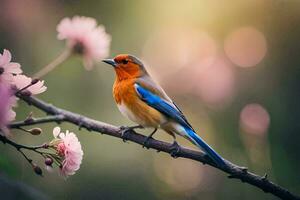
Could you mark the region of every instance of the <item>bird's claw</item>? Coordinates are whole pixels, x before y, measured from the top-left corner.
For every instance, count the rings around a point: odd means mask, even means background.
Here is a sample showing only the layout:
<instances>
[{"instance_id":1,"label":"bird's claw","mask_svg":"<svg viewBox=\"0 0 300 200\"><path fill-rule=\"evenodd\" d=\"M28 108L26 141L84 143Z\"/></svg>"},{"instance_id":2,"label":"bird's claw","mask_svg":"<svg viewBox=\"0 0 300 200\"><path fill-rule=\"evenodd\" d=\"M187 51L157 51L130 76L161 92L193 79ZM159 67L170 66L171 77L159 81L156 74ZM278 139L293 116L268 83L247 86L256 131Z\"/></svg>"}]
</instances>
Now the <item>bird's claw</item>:
<instances>
[{"instance_id":1,"label":"bird's claw","mask_svg":"<svg viewBox=\"0 0 300 200\"><path fill-rule=\"evenodd\" d=\"M121 137L124 143L125 142L128 140L128 135L129 133L132 129L130 127L122 126L120 127L121 133Z\"/></svg>"},{"instance_id":2,"label":"bird's claw","mask_svg":"<svg viewBox=\"0 0 300 200\"><path fill-rule=\"evenodd\" d=\"M180 146L179 145L175 140L171 146L171 149L170 154L173 158L177 158L178 157L180 152Z\"/></svg>"},{"instance_id":3,"label":"bird's claw","mask_svg":"<svg viewBox=\"0 0 300 200\"><path fill-rule=\"evenodd\" d=\"M150 148L149 145L149 140L154 138L151 137L153 136L150 136L146 137L146 138L143 143L142 147L145 148L149 149Z\"/></svg>"},{"instance_id":4,"label":"bird's claw","mask_svg":"<svg viewBox=\"0 0 300 200\"><path fill-rule=\"evenodd\" d=\"M156 133L157 129L156 127L151 133L150 135L146 137L145 141L143 143L143 147L142 145L143 149L145 146L148 150L150 148L149 145L150 145L149 142L150 139L154 139L153 138L152 136Z\"/></svg>"},{"instance_id":5,"label":"bird's claw","mask_svg":"<svg viewBox=\"0 0 300 200\"><path fill-rule=\"evenodd\" d=\"M120 126L121 136L121 137L123 140L123 142L126 142L128 139L128 137L127 137L130 131L132 131L137 128L143 128L143 127L139 125L137 126L131 126L133 127L125 126Z\"/></svg>"}]
</instances>

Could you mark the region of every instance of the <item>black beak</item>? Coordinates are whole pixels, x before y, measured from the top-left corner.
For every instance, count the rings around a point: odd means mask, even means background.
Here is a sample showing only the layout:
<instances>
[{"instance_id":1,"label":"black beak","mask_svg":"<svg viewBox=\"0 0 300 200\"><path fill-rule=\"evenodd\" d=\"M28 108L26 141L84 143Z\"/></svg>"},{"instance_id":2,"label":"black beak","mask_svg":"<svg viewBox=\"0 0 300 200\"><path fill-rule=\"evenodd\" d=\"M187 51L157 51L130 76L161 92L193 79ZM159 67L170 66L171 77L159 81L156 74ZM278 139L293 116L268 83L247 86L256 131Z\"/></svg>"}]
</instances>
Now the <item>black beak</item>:
<instances>
[{"instance_id":1,"label":"black beak","mask_svg":"<svg viewBox=\"0 0 300 200\"><path fill-rule=\"evenodd\" d=\"M116 63L113 59L103 59L102 62L106 63L113 66L114 67L116 67L117 64Z\"/></svg>"}]
</instances>

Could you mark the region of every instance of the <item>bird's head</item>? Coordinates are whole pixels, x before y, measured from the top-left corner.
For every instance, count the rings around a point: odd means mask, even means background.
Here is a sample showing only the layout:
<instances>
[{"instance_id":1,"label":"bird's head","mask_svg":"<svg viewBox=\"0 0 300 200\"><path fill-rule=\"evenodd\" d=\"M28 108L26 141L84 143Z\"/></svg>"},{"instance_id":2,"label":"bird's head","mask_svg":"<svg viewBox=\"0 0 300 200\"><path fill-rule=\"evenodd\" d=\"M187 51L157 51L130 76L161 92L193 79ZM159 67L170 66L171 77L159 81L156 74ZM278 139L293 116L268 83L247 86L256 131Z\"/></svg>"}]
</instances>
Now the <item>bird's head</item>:
<instances>
[{"instance_id":1,"label":"bird's head","mask_svg":"<svg viewBox=\"0 0 300 200\"><path fill-rule=\"evenodd\" d=\"M140 77L146 74L148 74L147 73L142 62L137 58L131 55L125 54L122 54L118 55L112 59L107 59L101 60L104 62L113 66L114 68L118 79L121 80Z\"/></svg>"}]
</instances>

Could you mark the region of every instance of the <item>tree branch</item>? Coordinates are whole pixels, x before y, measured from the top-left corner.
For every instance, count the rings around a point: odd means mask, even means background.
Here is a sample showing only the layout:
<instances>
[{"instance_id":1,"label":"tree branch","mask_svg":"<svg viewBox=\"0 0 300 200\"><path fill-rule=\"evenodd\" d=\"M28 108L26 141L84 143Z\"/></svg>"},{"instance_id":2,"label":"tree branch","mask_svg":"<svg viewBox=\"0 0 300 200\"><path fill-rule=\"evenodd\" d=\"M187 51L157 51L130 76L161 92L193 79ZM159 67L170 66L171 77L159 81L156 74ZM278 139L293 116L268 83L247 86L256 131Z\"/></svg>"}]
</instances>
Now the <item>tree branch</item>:
<instances>
[{"instance_id":1,"label":"tree branch","mask_svg":"<svg viewBox=\"0 0 300 200\"><path fill-rule=\"evenodd\" d=\"M54 116L43 118L37 119L29 123L18 122L10 125L11 129L12 128L19 126L50 122L60 122L65 121L76 125L80 128L85 128L90 131L94 131L103 134L109 135L115 137L125 139L122 136L122 130L117 127L103 122L97 121L81 115L65 110L56 107L43 101L33 97L18 95L19 99L20 98L29 104L45 112L49 115L53 115ZM181 157L198 161L211 166L229 174L228 178L233 178L241 180L242 182L247 183L261 189L262 190L267 193L270 193L282 199L295 200L300 200L300 197L290 192L286 189L268 180L266 175L260 176L250 172L245 168L236 165L226 160L227 168L221 168L215 165L211 160L205 153L189 149L181 146L177 157ZM165 152L171 154L172 152L172 144L150 138L147 143L147 148L155 149L158 151ZM134 131L130 131L130 134L126 134L126 140L134 142L138 144L143 145L146 137Z\"/></svg>"}]
</instances>

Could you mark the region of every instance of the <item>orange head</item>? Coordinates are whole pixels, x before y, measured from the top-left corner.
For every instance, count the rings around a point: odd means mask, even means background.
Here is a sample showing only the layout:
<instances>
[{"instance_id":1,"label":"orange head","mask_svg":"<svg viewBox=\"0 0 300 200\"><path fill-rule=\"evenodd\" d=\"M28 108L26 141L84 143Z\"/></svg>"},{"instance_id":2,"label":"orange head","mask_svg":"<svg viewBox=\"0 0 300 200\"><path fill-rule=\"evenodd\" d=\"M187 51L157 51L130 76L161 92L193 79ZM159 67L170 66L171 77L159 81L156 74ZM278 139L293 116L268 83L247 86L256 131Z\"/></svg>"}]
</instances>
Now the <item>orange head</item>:
<instances>
[{"instance_id":1,"label":"orange head","mask_svg":"<svg viewBox=\"0 0 300 200\"><path fill-rule=\"evenodd\" d=\"M140 77L146 74L147 74L142 62L137 58L131 55L125 54L121 54L119 55L118 55L112 59L107 59L101 60L104 62L113 66L115 70L117 77L117 79L122 80L127 79Z\"/></svg>"}]
</instances>

